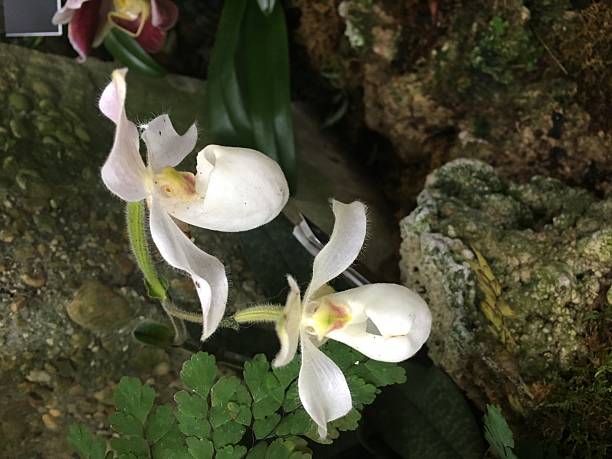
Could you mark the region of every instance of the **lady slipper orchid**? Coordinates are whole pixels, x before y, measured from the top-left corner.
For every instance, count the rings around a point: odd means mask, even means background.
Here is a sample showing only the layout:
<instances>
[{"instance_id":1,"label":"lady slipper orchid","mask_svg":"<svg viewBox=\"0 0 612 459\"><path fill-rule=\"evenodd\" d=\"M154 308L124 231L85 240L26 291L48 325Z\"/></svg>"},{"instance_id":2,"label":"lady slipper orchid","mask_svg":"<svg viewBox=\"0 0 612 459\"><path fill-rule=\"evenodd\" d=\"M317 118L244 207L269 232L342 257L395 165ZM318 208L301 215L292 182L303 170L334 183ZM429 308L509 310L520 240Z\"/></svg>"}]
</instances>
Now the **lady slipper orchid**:
<instances>
[{"instance_id":1,"label":"lady slipper orchid","mask_svg":"<svg viewBox=\"0 0 612 459\"><path fill-rule=\"evenodd\" d=\"M366 208L360 201L347 204L333 201L335 224L330 240L314 260L312 279L302 299L296 281L288 277L290 291L281 319L277 321L276 329L282 346L272 365L278 367L291 362L301 342L301 366L298 382L299 397L305 409L318 426L319 435L325 438L327 434L327 423L348 414L352 406L351 396L347 382L340 368L317 348L330 338L345 343L372 359L387 362L398 362L413 356L427 340L431 327L431 314L426 303L418 294L407 288L396 284L371 284L336 293L327 293L329 289L326 284L347 269L357 257L365 240L366 230Z\"/></svg>"},{"instance_id":2,"label":"lady slipper orchid","mask_svg":"<svg viewBox=\"0 0 612 459\"><path fill-rule=\"evenodd\" d=\"M203 310L203 340L211 335L223 317L228 290L228 285L223 265L219 260L196 247L182 232L170 216L199 227L223 231L240 231L252 229L266 223L278 215L288 200L288 185L278 164L268 157L254 150L210 145L198 153L196 175L174 169L196 146L197 130L194 124L184 135L177 135L167 115L161 115L142 127L142 138L147 147L148 165L140 157L138 128L127 118L125 111L126 86L125 77L127 69L113 71L112 80L104 90L99 103L100 111L116 125L114 144L101 172L103 181L110 191L125 201L132 202L146 199L149 209L149 224L152 238L163 258L174 267L187 272L193 278Z\"/></svg>"},{"instance_id":3,"label":"lady slipper orchid","mask_svg":"<svg viewBox=\"0 0 612 459\"><path fill-rule=\"evenodd\" d=\"M154 53L161 50L165 42L166 32L174 26L178 18L178 7L170 0L67 0L63 7L58 10L52 20L53 24L68 24L68 35L71 45L79 55L80 59L84 60L93 47L99 46L112 26L117 27L134 37L147 52Z\"/></svg>"}]
</instances>

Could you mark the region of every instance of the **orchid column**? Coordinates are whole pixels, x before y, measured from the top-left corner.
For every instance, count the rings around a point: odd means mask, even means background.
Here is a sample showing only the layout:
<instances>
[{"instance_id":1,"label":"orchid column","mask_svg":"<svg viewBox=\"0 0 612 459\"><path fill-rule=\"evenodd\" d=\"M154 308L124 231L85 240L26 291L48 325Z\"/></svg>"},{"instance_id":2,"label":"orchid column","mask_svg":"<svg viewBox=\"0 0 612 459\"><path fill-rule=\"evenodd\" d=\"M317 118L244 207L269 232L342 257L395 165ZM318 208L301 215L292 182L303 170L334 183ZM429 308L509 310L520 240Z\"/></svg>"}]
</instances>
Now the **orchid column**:
<instances>
[{"instance_id":1,"label":"orchid column","mask_svg":"<svg viewBox=\"0 0 612 459\"><path fill-rule=\"evenodd\" d=\"M265 224L277 216L287 202L288 188L284 175L276 162L256 150L209 145L197 154L197 174L174 169L196 146L197 130L194 124L184 135L177 134L167 115L161 115L141 127L141 136L147 148L147 165L143 162L139 150L140 143L138 128L127 118L124 107L126 95L125 69L113 71L112 80L103 92L99 104L101 112L116 124L116 129L113 146L101 172L103 181L110 191L129 203L145 201L149 209L149 226L152 238L161 255L170 265L187 273L192 277L201 303L203 325L202 340L208 338L216 329L224 314L228 291L228 284L223 265L219 260L196 247L174 222L173 217L194 226L228 232L249 230ZM157 284L156 289L165 292L162 286Z\"/></svg>"}]
</instances>

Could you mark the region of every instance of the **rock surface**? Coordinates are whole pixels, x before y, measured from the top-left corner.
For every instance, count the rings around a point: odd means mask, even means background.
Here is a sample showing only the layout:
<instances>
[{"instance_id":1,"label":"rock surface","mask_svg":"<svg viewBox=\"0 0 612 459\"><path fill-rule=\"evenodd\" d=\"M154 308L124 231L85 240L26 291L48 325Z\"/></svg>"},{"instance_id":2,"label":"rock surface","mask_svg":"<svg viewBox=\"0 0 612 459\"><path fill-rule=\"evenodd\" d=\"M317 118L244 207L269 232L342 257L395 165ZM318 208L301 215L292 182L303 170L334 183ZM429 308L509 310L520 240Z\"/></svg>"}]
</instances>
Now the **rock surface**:
<instances>
[{"instance_id":1,"label":"rock surface","mask_svg":"<svg viewBox=\"0 0 612 459\"><path fill-rule=\"evenodd\" d=\"M504 177L525 183L534 174L552 176L572 185L581 186L602 194L611 192L612 159L609 152L612 147L609 100L612 76L608 63L612 40L607 32L612 16L612 7L609 2L583 2L557 1L525 2L521 0L456 2L431 1L295 0L301 14L296 40L303 45L312 66L329 80L331 86L351 95L351 107L346 115L348 125L366 126L389 139L399 157L398 166L405 170L394 192L406 206L421 191L425 175L446 162L461 157L476 158L493 164Z\"/></svg>"},{"instance_id":2,"label":"rock surface","mask_svg":"<svg viewBox=\"0 0 612 459\"><path fill-rule=\"evenodd\" d=\"M525 432L530 427L541 436L560 441L564 438L569 449L585 447L585 437L593 448L605 443L612 414L612 401L604 383L610 374L610 292L612 277L612 199L601 200L581 189L567 187L555 179L536 177L522 185L502 180L492 167L476 160L459 159L445 165L431 174L413 212L401 222L401 269L405 284L420 291L429 302L434 317L432 333L428 343L430 357L445 370L481 409L488 403L501 403Z\"/></svg>"},{"instance_id":3,"label":"rock surface","mask_svg":"<svg viewBox=\"0 0 612 459\"><path fill-rule=\"evenodd\" d=\"M69 422L83 422L98 430L105 424L109 414L113 387L123 375L138 376L156 385L162 394L176 381L178 369L188 354L183 350L150 348L132 339L132 329L145 318L167 323L157 304L147 299L142 279L130 254L124 223L125 206L105 189L98 174L112 142L113 126L97 111L97 100L114 66L90 60L85 64L20 48L0 44L0 233L0 457L15 459L47 458L59 459L72 457L64 439ZM129 73L128 111L133 119L143 120L168 109L180 133L193 121L192 99L201 96L202 82L176 77L153 81ZM233 306L261 300L257 285L243 258L237 236L192 230L197 244L222 259L231 273ZM168 270L164 273L174 287L175 295L197 308L195 292L190 281L176 271Z\"/></svg>"}]
</instances>

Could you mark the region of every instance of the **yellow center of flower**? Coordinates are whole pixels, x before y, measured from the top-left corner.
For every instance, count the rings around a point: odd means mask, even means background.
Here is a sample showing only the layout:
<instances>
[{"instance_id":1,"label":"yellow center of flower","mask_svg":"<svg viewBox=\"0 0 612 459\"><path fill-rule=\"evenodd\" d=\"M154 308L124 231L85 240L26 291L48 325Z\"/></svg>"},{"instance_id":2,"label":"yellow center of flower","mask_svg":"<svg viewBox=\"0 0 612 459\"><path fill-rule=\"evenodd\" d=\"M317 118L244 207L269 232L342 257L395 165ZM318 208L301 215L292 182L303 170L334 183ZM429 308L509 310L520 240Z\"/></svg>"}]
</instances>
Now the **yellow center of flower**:
<instances>
[{"instance_id":1,"label":"yellow center of flower","mask_svg":"<svg viewBox=\"0 0 612 459\"><path fill-rule=\"evenodd\" d=\"M315 311L310 318L306 319L306 327L307 331L318 336L320 341L331 331L342 329L351 321L352 317L349 307L339 304L332 303L332 302L323 298L320 302Z\"/></svg>"},{"instance_id":2,"label":"yellow center of flower","mask_svg":"<svg viewBox=\"0 0 612 459\"><path fill-rule=\"evenodd\" d=\"M122 13L126 18L135 19L141 14L146 18L148 18L150 11L150 1L146 0L113 0L114 7L115 13Z\"/></svg>"},{"instance_id":3,"label":"yellow center of flower","mask_svg":"<svg viewBox=\"0 0 612 459\"><path fill-rule=\"evenodd\" d=\"M159 173L155 174L153 181L154 185L167 197L179 199L184 201L189 200L197 196L195 177L193 173L178 171L171 167L165 167Z\"/></svg>"}]
</instances>

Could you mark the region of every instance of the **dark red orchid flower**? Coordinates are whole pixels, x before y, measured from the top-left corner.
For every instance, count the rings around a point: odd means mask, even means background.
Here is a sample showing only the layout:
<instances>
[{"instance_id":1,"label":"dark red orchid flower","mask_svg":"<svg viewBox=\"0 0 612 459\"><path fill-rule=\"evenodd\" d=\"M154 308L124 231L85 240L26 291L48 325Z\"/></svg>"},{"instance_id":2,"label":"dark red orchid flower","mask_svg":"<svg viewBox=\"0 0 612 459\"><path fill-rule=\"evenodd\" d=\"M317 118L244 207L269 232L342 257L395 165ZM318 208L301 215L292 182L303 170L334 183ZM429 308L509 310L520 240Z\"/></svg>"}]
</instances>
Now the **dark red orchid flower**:
<instances>
[{"instance_id":1,"label":"dark red orchid flower","mask_svg":"<svg viewBox=\"0 0 612 459\"><path fill-rule=\"evenodd\" d=\"M111 27L117 27L134 37L147 52L154 53L161 50L165 42L167 31L175 25L178 18L178 9L172 0L67 0L63 7L53 17L53 24L68 24L68 35L71 45L79 55L79 60L84 60L93 47L99 46Z\"/></svg>"}]
</instances>

